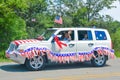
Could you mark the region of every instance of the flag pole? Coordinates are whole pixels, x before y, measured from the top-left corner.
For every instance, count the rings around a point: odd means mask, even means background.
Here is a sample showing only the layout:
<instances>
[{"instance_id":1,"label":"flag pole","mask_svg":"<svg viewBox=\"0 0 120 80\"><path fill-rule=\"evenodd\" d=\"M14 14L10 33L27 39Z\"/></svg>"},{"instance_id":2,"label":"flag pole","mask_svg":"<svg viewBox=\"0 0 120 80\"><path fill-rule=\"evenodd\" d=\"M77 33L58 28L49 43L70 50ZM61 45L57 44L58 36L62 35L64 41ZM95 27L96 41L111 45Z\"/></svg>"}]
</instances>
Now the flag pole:
<instances>
[{"instance_id":1,"label":"flag pole","mask_svg":"<svg viewBox=\"0 0 120 80\"><path fill-rule=\"evenodd\" d=\"M61 11L61 0L60 1L60 14L59 12L60 19L62 14ZM61 25L63 24L60 24L60 27L63 27Z\"/></svg>"},{"instance_id":2,"label":"flag pole","mask_svg":"<svg viewBox=\"0 0 120 80\"><path fill-rule=\"evenodd\" d=\"M62 10L61 1L62 0L60 0L59 4L59 8L60 10L58 12L56 18L55 16L54 26L55 26L59 25L57 26L62 27L63 23L62 14L61 8ZM57 23L57 24L56 25L56 23Z\"/></svg>"}]
</instances>

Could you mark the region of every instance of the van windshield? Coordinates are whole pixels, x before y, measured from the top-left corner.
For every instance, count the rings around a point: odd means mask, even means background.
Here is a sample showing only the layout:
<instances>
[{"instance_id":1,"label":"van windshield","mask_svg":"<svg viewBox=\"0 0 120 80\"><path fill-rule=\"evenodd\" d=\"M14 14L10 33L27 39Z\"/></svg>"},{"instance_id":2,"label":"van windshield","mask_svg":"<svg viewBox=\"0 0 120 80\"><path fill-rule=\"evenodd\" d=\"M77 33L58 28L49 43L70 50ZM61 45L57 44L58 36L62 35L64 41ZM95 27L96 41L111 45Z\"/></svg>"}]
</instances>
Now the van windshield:
<instances>
[{"instance_id":1,"label":"van windshield","mask_svg":"<svg viewBox=\"0 0 120 80\"><path fill-rule=\"evenodd\" d=\"M17 49L19 47L13 43L11 43L8 50L11 51L13 51Z\"/></svg>"},{"instance_id":2,"label":"van windshield","mask_svg":"<svg viewBox=\"0 0 120 80\"><path fill-rule=\"evenodd\" d=\"M47 30L44 32L43 32L41 36L45 37L44 38L44 40L49 40L49 38L53 35L56 30L54 30L50 29L52 30Z\"/></svg>"}]
</instances>

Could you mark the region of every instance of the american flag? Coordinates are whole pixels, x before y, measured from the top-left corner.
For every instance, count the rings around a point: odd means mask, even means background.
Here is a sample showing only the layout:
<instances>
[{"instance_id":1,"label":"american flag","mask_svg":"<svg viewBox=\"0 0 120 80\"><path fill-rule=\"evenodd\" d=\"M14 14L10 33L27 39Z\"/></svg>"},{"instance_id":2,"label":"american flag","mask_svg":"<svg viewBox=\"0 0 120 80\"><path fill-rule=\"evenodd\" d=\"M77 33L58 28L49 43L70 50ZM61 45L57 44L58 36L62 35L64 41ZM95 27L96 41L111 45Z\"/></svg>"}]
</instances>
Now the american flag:
<instances>
[{"instance_id":1,"label":"american flag","mask_svg":"<svg viewBox=\"0 0 120 80\"><path fill-rule=\"evenodd\" d=\"M59 24L63 24L62 17L58 16L56 16L54 22Z\"/></svg>"}]
</instances>

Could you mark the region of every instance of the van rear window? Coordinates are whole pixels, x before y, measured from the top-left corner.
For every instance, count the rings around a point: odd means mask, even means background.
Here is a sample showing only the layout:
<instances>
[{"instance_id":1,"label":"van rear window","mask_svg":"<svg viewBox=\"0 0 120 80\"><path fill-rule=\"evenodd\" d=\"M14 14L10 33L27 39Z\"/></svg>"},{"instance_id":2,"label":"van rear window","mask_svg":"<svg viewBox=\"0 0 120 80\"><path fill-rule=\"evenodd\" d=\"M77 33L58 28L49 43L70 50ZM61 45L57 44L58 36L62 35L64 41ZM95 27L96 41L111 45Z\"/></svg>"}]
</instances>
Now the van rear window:
<instances>
[{"instance_id":1,"label":"van rear window","mask_svg":"<svg viewBox=\"0 0 120 80\"><path fill-rule=\"evenodd\" d=\"M92 34L90 30L78 30L78 40L93 40Z\"/></svg>"},{"instance_id":2,"label":"van rear window","mask_svg":"<svg viewBox=\"0 0 120 80\"><path fill-rule=\"evenodd\" d=\"M104 31L95 31L96 40L107 40L107 39L106 35Z\"/></svg>"}]
</instances>

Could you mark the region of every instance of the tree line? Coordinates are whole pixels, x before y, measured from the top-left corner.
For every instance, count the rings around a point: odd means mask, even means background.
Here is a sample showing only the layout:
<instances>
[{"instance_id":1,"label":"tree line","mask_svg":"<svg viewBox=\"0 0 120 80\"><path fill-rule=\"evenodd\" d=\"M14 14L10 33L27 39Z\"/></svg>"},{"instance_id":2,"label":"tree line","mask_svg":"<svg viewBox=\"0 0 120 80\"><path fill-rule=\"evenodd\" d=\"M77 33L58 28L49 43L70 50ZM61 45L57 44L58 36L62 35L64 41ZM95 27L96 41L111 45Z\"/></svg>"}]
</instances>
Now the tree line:
<instances>
[{"instance_id":1,"label":"tree line","mask_svg":"<svg viewBox=\"0 0 120 80\"><path fill-rule=\"evenodd\" d=\"M118 21L113 20L113 19L111 16L107 15L102 15L101 16L100 11L106 8L108 9L115 8L115 6L112 6L112 3L118 0L0 0L0 58L4 57L4 53L3 53L8 47L11 41L21 39L34 38L41 34L43 31L45 29L49 27L91 27L95 26L98 28L104 28L108 30L109 31L112 38L114 48L116 52L116 55L119 55L120 49L120 33L119 35L120 29L120 22ZM54 23L55 16L56 16L59 15L61 16L63 20L63 24L62 25Z\"/></svg>"}]
</instances>

